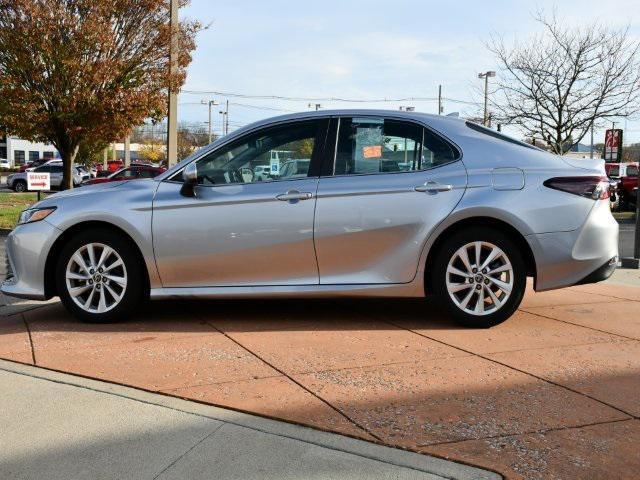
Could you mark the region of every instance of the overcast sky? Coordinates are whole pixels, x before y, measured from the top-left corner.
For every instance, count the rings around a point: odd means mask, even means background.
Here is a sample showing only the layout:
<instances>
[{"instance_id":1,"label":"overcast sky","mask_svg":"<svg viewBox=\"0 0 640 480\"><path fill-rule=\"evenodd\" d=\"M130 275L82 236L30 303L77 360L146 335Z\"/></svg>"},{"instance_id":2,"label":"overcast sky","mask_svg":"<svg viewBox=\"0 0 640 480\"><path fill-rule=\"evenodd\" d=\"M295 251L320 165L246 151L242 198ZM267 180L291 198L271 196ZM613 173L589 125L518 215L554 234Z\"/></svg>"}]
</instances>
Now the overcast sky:
<instances>
[{"instance_id":1,"label":"overcast sky","mask_svg":"<svg viewBox=\"0 0 640 480\"><path fill-rule=\"evenodd\" d=\"M463 102L478 102L479 72L496 68L495 60L482 44L493 31L509 39L524 39L541 29L531 16L539 7L550 13L555 7L559 15L574 25L599 20L618 27L629 25L634 35L640 39L640 10L637 0L567 0L557 1L491 0L456 0L442 1L396 0L392 1L358 0L304 0L232 1L192 0L192 4L181 11L181 16L200 20L211 27L198 35L198 44L180 100L179 115L181 121L202 122L207 121L207 107L198 104L202 100L230 101L230 130L252 121L286 112L307 110L309 101L247 98L189 92L213 91L246 95L298 97L337 97L356 100L413 97L436 98L441 83L444 98L459 100L444 102L445 114L458 111L466 115L480 112L478 107ZM320 101L322 108L376 107L396 109L401 105L415 106L416 110L437 113L437 101L406 100L399 102L359 103ZM640 141L640 122L628 121L625 141ZM214 130L219 131L220 115L214 115Z\"/></svg>"}]
</instances>

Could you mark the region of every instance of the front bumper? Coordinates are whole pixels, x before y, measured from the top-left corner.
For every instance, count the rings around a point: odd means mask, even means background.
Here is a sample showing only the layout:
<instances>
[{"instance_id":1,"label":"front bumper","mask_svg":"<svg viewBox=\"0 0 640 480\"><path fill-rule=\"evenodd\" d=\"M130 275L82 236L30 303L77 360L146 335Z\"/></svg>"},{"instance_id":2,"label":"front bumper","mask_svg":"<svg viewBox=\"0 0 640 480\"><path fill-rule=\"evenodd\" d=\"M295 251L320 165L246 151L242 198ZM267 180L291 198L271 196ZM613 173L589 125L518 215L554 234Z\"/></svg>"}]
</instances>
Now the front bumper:
<instances>
[{"instance_id":1,"label":"front bumper","mask_svg":"<svg viewBox=\"0 0 640 480\"><path fill-rule=\"evenodd\" d=\"M618 224L611 214L608 201L597 201L583 225L574 231L533 234L526 237L536 260L536 276L535 291L542 291L565 287L581 283L592 283L606 279L612 274L615 269L618 252Z\"/></svg>"},{"instance_id":2,"label":"front bumper","mask_svg":"<svg viewBox=\"0 0 640 480\"><path fill-rule=\"evenodd\" d=\"M47 257L52 245L62 232L45 220L18 226L8 235L5 245L8 277L0 286L0 291L9 296L38 300L46 300L45 289L45 266Z\"/></svg>"}]
</instances>

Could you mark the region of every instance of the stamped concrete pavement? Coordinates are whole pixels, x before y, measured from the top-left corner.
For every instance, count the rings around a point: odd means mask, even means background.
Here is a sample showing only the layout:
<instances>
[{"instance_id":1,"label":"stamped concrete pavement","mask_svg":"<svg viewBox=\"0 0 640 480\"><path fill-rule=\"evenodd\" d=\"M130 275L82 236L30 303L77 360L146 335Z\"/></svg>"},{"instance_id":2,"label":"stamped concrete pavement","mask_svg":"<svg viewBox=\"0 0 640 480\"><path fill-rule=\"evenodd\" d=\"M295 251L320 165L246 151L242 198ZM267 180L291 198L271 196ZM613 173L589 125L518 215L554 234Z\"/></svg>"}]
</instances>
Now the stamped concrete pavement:
<instances>
[{"instance_id":1,"label":"stamped concrete pavement","mask_svg":"<svg viewBox=\"0 0 640 480\"><path fill-rule=\"evenodd\" d=\"M0 357L28 364L282 420L372 442L451 459L497 471L509 478L535 479L558 478L587 479L636 478L640 468L640 310L640 290L632 273L617 283L619 274L610 282L542 293L528 292L519 311L508 322L488 330L462 329L426 300L389 300L152 302L145 312L124 323L108 325L79 324L57 303L0 318Z\"/></svg>"}]
</instances>

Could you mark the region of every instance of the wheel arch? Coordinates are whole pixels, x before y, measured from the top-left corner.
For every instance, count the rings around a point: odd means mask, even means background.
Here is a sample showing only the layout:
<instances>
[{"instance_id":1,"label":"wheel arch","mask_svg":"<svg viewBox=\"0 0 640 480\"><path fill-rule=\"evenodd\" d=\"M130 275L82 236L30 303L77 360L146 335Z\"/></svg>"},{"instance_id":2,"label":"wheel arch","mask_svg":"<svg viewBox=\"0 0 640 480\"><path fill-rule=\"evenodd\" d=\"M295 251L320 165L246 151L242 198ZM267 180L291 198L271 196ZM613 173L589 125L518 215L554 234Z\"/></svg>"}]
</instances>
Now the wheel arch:
<instances>
[{"instance_id":1,"label":"wheel arch","mask_svg":"<svg viewBox=\"0 0 640 480\"><path fill-rule=\"evenodd\" d=\"M130 245L135 254L144 275L145 290L145 294L148 294L150 287L150 281L148 269L143 254L135 241L126 231L114 224L103 221L84 221L73 225L66 229L55 241L50 249L45 263L44 278L44 282L45 298L50 298L57 295L56 283L55 278L56 264L60 254L65 244L78 233L90 229L98 228L107 229L119 235L127 241Z\"/></svg>"},{"instance_id":2,"label":"wheel arch","mask_svg":"<svg viewBox=\"0 0 640 480\"><path fill-rule=\"evenodd\" d=\"M503 220L489 216L475 216L465 218L457 221L448 226L440 232L429 248L424 269L424 287L425 293L433 292L433 287L430 272L432 271L438 251L449 237L459 231L472 227L476 227L489 228L497 230L508 236L516 245L523 254L523 259L525 263L528 277L534 277L534 283L537 276L537 271L535 257L532 250L524 236L511 224Z\"/></svg>"}]
</instances>

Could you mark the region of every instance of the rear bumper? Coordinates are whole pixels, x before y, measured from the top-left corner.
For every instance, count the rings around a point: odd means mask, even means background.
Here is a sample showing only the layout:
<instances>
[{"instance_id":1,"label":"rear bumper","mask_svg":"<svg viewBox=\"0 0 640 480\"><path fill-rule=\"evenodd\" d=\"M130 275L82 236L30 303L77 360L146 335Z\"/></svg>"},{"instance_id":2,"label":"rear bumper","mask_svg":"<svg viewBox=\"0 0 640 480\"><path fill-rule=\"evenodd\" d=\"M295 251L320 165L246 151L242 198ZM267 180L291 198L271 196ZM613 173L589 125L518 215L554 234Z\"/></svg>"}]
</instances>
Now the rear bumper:
<instances>
[{"instance_id":1,"label":"rear bumper","mask_svg":"<svg viewBox=\"0 0 640 480\"><path fill-rule=\"evenodd\" d=\"M578 285L596 283L608 279L614 272L617 266L618 260L617 256L611 259L606 263L584 278L577 283Z\"/></svg>"},{"instance_id":2,"label":"rear bumper","mask_svg":"<svg viewBox=\"0 0 640 480\"><path fill-rule=\"evenodd\" d=\"M582 283L590 283L606 279L614 272L617 261L611 262L618 257L618 224L611 214L608 201L597 201L583 225L574 231L533 234L526 237L536 260L536 276L535 291L541 291L555 289Z\"/></svg>"}]
</instances>

